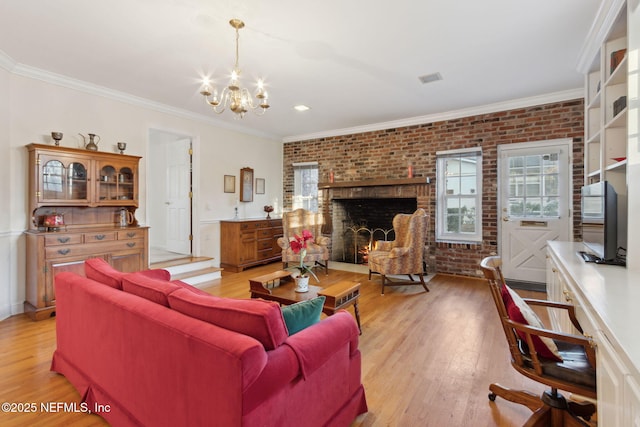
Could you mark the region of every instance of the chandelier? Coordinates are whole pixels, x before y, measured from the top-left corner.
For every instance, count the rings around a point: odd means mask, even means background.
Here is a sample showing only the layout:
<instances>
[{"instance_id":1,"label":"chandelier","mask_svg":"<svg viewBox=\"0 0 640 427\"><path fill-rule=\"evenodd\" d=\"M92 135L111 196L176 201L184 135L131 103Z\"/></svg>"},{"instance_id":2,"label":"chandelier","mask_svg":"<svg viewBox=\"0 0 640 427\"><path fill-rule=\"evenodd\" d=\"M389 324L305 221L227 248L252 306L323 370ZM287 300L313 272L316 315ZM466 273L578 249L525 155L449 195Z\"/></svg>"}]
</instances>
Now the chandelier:
<instances>
[{"instance_id":1,"label":"chandelier","mask_svg":"<svg viewBox=\"0 0 640 427\"><path fill-rule=\"evenodd\" d=\"M236 118L242 118L248 110L252 110L259 115L263 115L269 107L268 98L268 94L264 87L263 79L259 79L257 83L257 88L253 97L247 88L242 87L240 82L239 51L238 47L239 37L239 30L243 28L245 24L241 19L230 19L229 24L236 30L236 39L235 64L231 74L231 79L228 85L219 93L216 87L210 88L208 80L205 80L203 88L200 93L204 96L206 102L211 105L215 113L220 114L227 108L236 114Z\"/></svg>"}]
</instances>

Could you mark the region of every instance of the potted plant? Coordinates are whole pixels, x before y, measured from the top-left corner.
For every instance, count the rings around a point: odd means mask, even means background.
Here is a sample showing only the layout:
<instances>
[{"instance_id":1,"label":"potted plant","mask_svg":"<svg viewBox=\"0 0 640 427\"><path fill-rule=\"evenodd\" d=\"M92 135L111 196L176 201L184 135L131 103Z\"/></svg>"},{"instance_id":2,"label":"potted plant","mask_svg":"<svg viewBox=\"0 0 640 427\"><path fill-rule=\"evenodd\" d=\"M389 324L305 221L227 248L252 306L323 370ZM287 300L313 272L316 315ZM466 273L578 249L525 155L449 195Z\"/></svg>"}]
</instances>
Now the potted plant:
<instances>
[{"instance_id":1,"label":"potted plant","mask_svg":"<svg viewBox=\"0 0 640 427\"><path fill-rule=\"evenodd\" d=\"M306 229L302 231L302 235L295 234L290 240L289 244L293 252L300 255L300 264L290 269L298 270L299 275L295 276L296 284L295 292L308 292L308 284L310 276L313 276L317 282L318 278L312 270L313 266L309 266L304 263L304 260L306 256L307 248L308 243L313 242L313 236L311 232Z\"/></svg>"}]
</instances>

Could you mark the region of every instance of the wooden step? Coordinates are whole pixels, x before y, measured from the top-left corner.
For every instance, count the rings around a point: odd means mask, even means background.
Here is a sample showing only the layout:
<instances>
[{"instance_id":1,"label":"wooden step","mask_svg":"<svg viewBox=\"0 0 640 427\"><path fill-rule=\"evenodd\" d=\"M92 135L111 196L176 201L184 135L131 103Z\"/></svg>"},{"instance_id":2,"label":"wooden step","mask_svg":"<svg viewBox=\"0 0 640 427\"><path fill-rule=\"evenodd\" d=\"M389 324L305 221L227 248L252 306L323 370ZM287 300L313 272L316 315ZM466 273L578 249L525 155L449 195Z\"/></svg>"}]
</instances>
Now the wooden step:
<instances>
[{"instance_id":1,"label":"wooden step","mask_svg":"<svg viewBox=\"0 0 640 427\"><path fill-rule=\"evenodd\" d=\"M193 257L189 256L169 261L153 263L150 268L160 268L168 270L171 274L171 280L179 280L192 285L200 287L203 283L207 283L221 278L221 273L223 269L213 265L213 258L205 257Z\"/></svg>"},{"instance_id":2,"label":"wooden step","mask_svg":"<svg viewBox=\"0 0 640 427\"><path fill-rule=\"evenodd\" d=\"M207 282L221 278L221 273L224 269L217 267L209 267L202 269L189 271L174 275L171 276L171 280L180 280L186 283L193 285L198 285L202 283Z\"/></svg>"},{"instance_id":3,"label":"wooden step","mask_svg":"<svg viewBox=\"0 0 640 427\"><path fill-rule=\"evenodd\" d=\"M155 269L168 269L172 267L177 266L204 261L210 261L214 258L204 257L185 256L183 257L171 260L154 263L150 264L150 268Z\"/></svg>"}]
</instances>

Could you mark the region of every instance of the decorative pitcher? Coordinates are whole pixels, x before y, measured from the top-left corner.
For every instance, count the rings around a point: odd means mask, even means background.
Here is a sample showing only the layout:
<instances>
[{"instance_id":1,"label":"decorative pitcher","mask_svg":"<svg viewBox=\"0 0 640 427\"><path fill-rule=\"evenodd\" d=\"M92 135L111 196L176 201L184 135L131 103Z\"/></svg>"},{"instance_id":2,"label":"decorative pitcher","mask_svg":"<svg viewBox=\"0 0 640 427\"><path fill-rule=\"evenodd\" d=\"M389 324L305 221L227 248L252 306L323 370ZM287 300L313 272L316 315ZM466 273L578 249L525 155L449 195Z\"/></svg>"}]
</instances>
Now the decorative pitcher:
<instances>
[{"instance_id":1,"label":"decorative pitcher","mask_svg":"<svg viewBox=\"0 0 640 427\"><path fill-rule=\"evenodd\" d=\"M119 222L120 226L125 227L129 225L133 224L135 219L133 213L129 211L125 208L121 208L119 211Z\"/></svg>"},{"instance_id":2,"label":"decorative pitcher","mask_svg":"<svg viewBox=\"0 0 640 427\"><path fill-rule=\"evenodd\" d=\"M82 134L78 134L83 137L84 144L84 148L91 151L98 151L98 148L97 143L100 141L101 137L95 134L90 133L88 134L89 138L89 142L87 144L86 139L86 137ZM96 138L97 136L97 140L93 140Z\"/></svg>"}]
</instances>

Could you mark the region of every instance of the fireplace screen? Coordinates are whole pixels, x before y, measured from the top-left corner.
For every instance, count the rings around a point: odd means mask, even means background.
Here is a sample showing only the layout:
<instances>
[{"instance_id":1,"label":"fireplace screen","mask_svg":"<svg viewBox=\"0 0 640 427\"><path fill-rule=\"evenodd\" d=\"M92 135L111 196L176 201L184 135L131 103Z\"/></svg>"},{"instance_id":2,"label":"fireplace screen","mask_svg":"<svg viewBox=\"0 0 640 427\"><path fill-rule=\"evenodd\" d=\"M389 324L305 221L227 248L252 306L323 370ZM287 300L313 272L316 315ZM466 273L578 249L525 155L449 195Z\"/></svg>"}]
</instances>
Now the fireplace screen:
<instances>
[{"instance_id":1,"label":"fireplace screen","mask_svg":"<svg viewBox=\"0 0 640 427\"><path fill-rule=\"evenodd\" d=\"M417 203L415 198L389 198L387 199L333 199L332 204L332 261L360 264L368 264L368 252L374 248L376 240L395 240L392 222L395 215L401 213L415 213Z\"/></svg>"}]
</instances>

